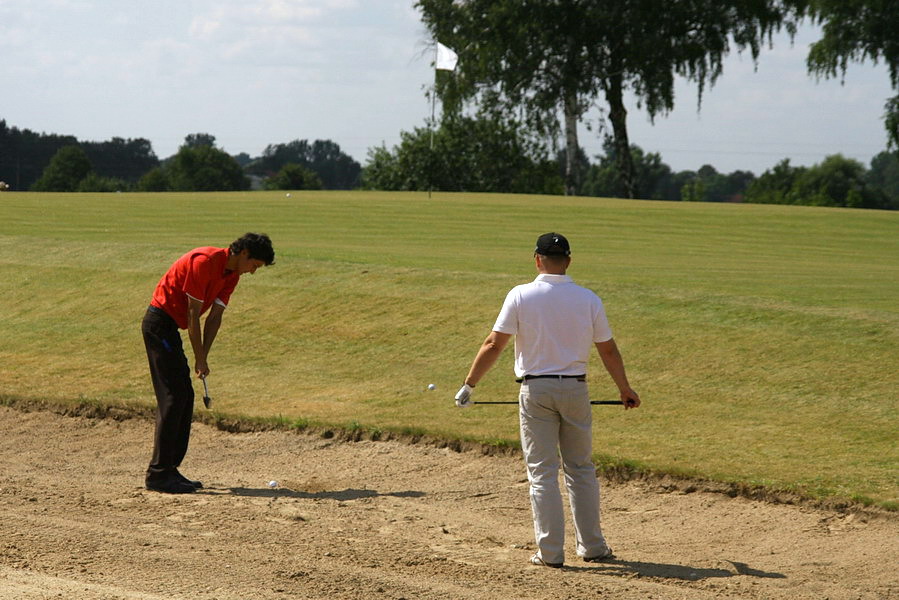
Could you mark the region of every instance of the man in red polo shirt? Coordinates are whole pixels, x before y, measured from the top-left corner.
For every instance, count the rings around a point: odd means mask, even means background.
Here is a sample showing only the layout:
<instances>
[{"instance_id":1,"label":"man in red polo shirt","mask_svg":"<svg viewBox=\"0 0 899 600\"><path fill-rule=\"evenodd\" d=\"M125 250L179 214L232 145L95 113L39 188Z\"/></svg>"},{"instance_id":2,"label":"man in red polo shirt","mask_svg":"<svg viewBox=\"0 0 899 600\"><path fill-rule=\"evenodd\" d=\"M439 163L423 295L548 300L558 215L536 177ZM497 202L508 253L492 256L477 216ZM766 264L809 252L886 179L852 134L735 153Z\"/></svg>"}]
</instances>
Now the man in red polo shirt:
<instances>
[{"instance_id":1,"label":"man in red polo shirt","mask_svg":"<svg viewBox=\"0 0 899 600\"><path fill-rule=\"evenodd\" d=\"M208 355L222 321L222 315L241 276L274 263L274 252L270 238L264 234L247 233L226 248L202 247L189 251L175 262L157 284L152 300L142 323L142 330L158 407L153 453L145 480L147 489L167 493L192 493L203 484L184 477L178 470L188 448L194 400L193 384L179 329L187 329L194 358L194 372L202 379L209 375ZM200 316L209 311L201 330Z\"/></svg>"}]
</instances>

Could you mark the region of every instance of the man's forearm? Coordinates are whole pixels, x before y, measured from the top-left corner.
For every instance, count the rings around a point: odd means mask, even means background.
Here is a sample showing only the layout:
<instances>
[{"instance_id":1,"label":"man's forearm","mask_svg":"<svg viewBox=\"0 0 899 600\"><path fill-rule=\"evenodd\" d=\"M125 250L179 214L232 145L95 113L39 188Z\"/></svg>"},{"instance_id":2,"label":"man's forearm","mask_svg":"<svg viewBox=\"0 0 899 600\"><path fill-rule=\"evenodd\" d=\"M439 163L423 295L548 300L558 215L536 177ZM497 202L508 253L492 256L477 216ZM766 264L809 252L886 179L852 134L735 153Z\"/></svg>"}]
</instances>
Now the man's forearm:
<instances>
[{"instance_id":1,"label":"man's forearm","mask_svg":"<svg viewBox=\"0 0 899 600\"><path fill-rule=\"evenodd\" d=\"M497 361L501 351L497 351L494 347L488 347L484 344L479 351L464 382L473 387L476 385Z\"/></svg>"},{"instance_id":2,"label":"man's forearm","mask_svg":"<svg viewBox=\"0 0 899 600\"><path fill-rule=\"evenodd\" d=\"M188 332L189 337L194 356L196 362L206 362L207 356L207 350L203 342L203 337L199 320L199 316L190 315L189 319Z\"/></svg>"},{"instance_id":3,"label":"man's forearm","mask_svg":"<svg viewBox=\"0 0 899 600\"><path fill-rule=\"evenodd\" d=\"M596 344L601 359L606 370L618 388L622 391L630 389L622 356L613 339L608 342L600 343Z\"/></svg>"},{"instance_id":4,"label":"man's forearm","mask_svg":"<svg viewBox=\"0 0 899 600\"><path fill-rule=\"evenodd\" d=\"M508 342L511 336L507 334L503 334L496 332L492 332L483 343L476 356L464 383L474 387L495 364Z\"/></svg>"},{"instance_id":5,"label":"man's forearm","mask_svg":"<svg viewBox=\"0 0 899 600\"><path fill-rule=\"evenodd\" d=\"M222 319L221 313L215 313L209 315L206 319L204 324L202 341L204 350L204 356L208 357L214 340L221 325Z\"/></svg>"}]
</instances>

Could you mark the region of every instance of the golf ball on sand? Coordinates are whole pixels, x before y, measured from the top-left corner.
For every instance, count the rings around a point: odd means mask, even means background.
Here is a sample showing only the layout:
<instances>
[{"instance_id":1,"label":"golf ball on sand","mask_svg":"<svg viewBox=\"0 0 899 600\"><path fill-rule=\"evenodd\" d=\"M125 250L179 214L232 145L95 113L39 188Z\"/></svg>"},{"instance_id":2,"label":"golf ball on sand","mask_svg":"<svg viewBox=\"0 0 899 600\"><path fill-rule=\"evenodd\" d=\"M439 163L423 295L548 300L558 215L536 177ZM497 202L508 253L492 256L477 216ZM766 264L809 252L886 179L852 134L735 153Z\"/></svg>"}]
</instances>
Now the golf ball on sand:
<instances>
[{"instance_id":1,"label":"golf ball on sand","mask_svg":"<svg viewBox=\"0 0 899 600\"><path fill-rule=\"evenodd\" d=\"M429 384L427 387L428 390L432 390L432 391L436 389L436 385L434 384Z\"/></svg>"},{"instance_id":2,"label":"golf ball on sand","mask_svg":"<svg viewBox=\"0 0 899 600\"><path fill-rule=\"evenodd\" d=\"M277 487L278 483L276 480L272 480L267 483L268 487L273 488Z\"/></svg>"}]
</instances>

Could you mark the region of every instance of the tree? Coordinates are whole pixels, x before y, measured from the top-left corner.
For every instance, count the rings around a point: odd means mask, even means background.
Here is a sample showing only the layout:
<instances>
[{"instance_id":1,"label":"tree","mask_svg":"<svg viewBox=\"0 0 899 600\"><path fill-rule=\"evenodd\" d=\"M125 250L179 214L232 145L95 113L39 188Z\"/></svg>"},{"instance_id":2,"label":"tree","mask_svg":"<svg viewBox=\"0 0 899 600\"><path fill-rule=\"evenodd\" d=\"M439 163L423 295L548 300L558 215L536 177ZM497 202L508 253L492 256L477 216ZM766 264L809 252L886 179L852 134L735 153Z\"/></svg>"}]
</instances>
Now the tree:
<instances>
[{"instance_id":1,"label":"tree","mask_svg":"<svg viewBox=\"0 0 899 600\"><path fill-rule=\"evenodd\" d=\"M253 161L252 157L244 151L234 156L235 161L242 167L245 167Z\"/></svg>"},{"instance_id":2,"label":"tree","mask_svg":"<svg viewBox=\"0 0 899 600\"><path fill-rule=\"evenodd\" d=\"M361 173L361 165L348 155L341 151L340 146L331 140L315 140L312 146L307 167L317 173L321 178L327 189L351 189L358 186Z\"/></svg>"},{"instance_id":3,"label":"tree","mask_svg":"<svg viewBox=\"0 0 899 600\"><path fill-rule=\"evenodd\" d=\"M399 148L395 148L393 153L383 145L368 149L367 160L362 172L361 183L362 189L371 190L403 190L402 175L399 168Z\"/></svg>"},{"instance_id":4,"label":"tree","mask_svg":"<svg viewBox=\"0 0 899 600\"><path fill-rule=\"evenodd\" d=\"M745 200L749 202L861 208L891 208L888 198L882 191L868 184L869 178L866 169L860 162L837 155L827 156L822 162L811 167L791 167L786 158L771 170L765 172L748 187Z\"/></svg>"},{"instance_id":5,"label":"tree","mask_svg":"<svg viewBox=\"0 0 899 600\"><path fill-rule=\"evenodd\" d=\"M577 155L571 164L568 160L568 151L566 147L559 151L557 157L557 162L559 166L559 174L564 180L569 172L573 173L572 178L572 193L578 195L585 195L584 191L591 167L589 159L582 148L578 146Z\"/></svg>"},{"instance_id":6,"label":"tree","mask_svg":"<svg viewBox=\"0 0 899 600\"><path fill-rule=\"evenodd\" d=\"M810 72L828 78L846 74L849 62L863 62L869 59L875 63L882 59L888 67L893 88L899 92L899 8L893 0L810 0L810 11L815 21L822 25L822 38L810 46L807 63ZM885 124L890 145L899 148L899 93L894 98L887 99L885 106Z\"/></svg>"},{"instance_id":7,"label":"tree","mask_svg":"<svg viewBox=\"0 0 899 600\"><path fill-rule=\"evenodd\" d=\"M91 173L92 169L90 161L82 148L73 145L61 148L53 157L41 176L30 188L34 191L72 192L76 191L80 182Z\"/></svg>"},{"instance_id":8,"label":"tree","mask_svg":"<svg viewBox=\"0 0 899 600\"><path fill-rule=\"evenodd\" d=\"M791 166L789 159L784 159L771 169L767 170L749 185L744 200L751 203L778 204L801 204L793 194L793 186L798 177L804 173L805 168Z\"/></svg>"},{"instance_id":9,"label":"tree","mask_svg":"<svg viewBox=\"0 0 899 600\"><path fill-rule=\"evenodd\" d=\"M891 209L899 209L899 152L881 152L872 159L870 168L866 177L866 183L872 190L876 190L884 196L884 204Z\"/></svg>"},{"instance_id":10,"label":"tree","mask_svg":"<svg viewBox=\"0 0 899 600\"><path fill-rule=\"evenodd\" d=\"M600 94L604 94L615 143L621 181L627 197L634 197L637 193L626 123L625 91L633 92L652 118L674 109L674 75L679 75L699 84L700 99L705 86L713 84L723 71L723 60L733 44L739 49L749 49L756 59L762 42L784 26L794 32L792 0L669 0L662 10L656 0L549 2L542 0L418 0L416 4L431 35L457 50L460 56L456 73L438 73L436 93L443 99L444 109L456 113L469 100L500 114L522 114L530 127L554 138L562 129L569 160L566 170L566 193L573 193L577 144L577 124ZM564 127L559 124L558 113L563 113Z\"/></svg>"},{"instance_id":11,"label":"tree","mask_svg":"<svg viewBox=\"0 0 899 600\"><path fill-rule=\"evenodd\" d=\"M837 206L859 208L875 208L879 203L877 198L865 186L865 167L858 161L846 158L839 154L826 157L821 163L807 169L796 178L792 187L792 197L797 204L820 206Z\"/></svg>"},{"instance_id":12,"label":"tree","mask_svg":"<svg viewBox=\"0 0 899 600\"><path fill-rule=\"evenodd\" d=\"M194 148L203 147L215 147L215 143L216 139L214 135L203 133L196 133L187 135L183 144L182 147Z\"/></svg>"},{"instance_id":13,"label":"tree","mask_svg":"<svg viewBox=\"0 0 899 600\"><path fill-rule=\"evenodd\" d=\"M634 197L646 199L679 200L679 187L672 190L671 179L672 175L670 167L664 163L659 153L646 153L638 145L631 145L630 154L633 158L634 172ZM589 168L583 188L583 195L605 197L628 197L618 168L617 147L612 138L607 136L603 146L604 154L597 157L599 162Z\"/></svg>"},{"instance_id":14,"label":"tree","mask_svg":"<svg viewBox=\"0 0 899 600\"><path fill-rule=\"evenodd\" d=\"M137 191L150 192L160 192L171 191L172 187L171 183L165 169L158 167L149 171L140 178L136 185Z\"/></svg>"},{"instance_id":15,"label":"tree","mask_svg":"<svg viewBox=\"0 0 899 600\"><path fill-rule=\"evenodd\" d=\"M704 201L706 194L706 186L702 177L698 176L687 183L682 187L681 194L682 201L687 202L697 202Z\"/></svg>"},{"instance_id":16,"label":"tree","mask_svg":"<svg viewBox=\"0 0 899 600\"><path fill-rule=\"evenodd\" d=\"M249 183L240 166L230 155L223 151L208 145L199 145L191 146L188 141L178 151L166 168L166 175L173 191L232 191L249 189Z\"/></svg>"},{"instance_id":17,"label":"tree","mask_svg":"<svg viewBox=\"0 0 899 600\"><path fill-rule=\"evenodd\" d=\"M295 140L285 144L275 144L267 146L260 158L247 165L247 173L263 176L272 176L287 164L294 163L315 172L319 177L325 189L351 189L358 186L362 168L360 164L349 156L342 152L338 144L329 140L316 140L311 144L306 140Z\"/></svg>"},{"instance_id":18,"label":"tree","mask_svg":"<svg viewBox=\"0 0 899 600\"><path fill-rule=\"evenodd\" d=\"M362 182L365 189L397 190L425 190L557 194L562 192L562 182L556 172L556 165L539 146L532 144L515 123L500 122L484 117L476 118L459 116L445 120L433 134L433 151L431 147L432 131L428 128L417 128L411 132L401 132L401 143L390 152L384 146L369 151L369 160L363 170Z\"/></svg>"},{"instance_id":19,"label":"tree","mask_svg":"<svg viewBox=\"0 0 899 600\"><path fill-rule=\"evenodd\" d=\"M111 140L102 142L84 142L80 144L85 151L96 173L103 177L124 180L130 182L136 182L143 174L159 165L159 161L152 149L151 142L142 138L125 140L114 136Z\"/></svg>"},{"instance_id":20,"label":"tree","mask_svg":"<svg viewBox=\"0 0 899 600\"><path fill-rule=\"evenodd\" d=\"M39 179L51 160L62 147L79 145L76 137L38 133L30 130L7 126L5 119L0 121L0 178L10 184L16 190L28 190Z\"/></svg>"},{"instance_id":21,"label":"tree","mask_svg":"<svg viewBox=\"0 0 899 600\"><path fill-rule=\"evenodd\" d=\"M315 190L322 189L322 183L320 178L315 172L295 163L288 163L282 167L277 174L265 180L264 188L268 190Z\"/></svg>"},{"instance_id":22,"label":"tree","mask_svg":"<svg viewBox=\"0 0 899 600\"><path fill-rule=\"evenodd\" d=\"M690 182L694 185L690 190L692 201L718 202L726 202L741 201L749 185L756 177L749 171L735 171L730 174L719 173L712 165L703 165L696 173L694 180ZM696 187L696 183L701 183L701 187ZM684 196L682 200L688 200Z\"/></svg>"}]
</instances>

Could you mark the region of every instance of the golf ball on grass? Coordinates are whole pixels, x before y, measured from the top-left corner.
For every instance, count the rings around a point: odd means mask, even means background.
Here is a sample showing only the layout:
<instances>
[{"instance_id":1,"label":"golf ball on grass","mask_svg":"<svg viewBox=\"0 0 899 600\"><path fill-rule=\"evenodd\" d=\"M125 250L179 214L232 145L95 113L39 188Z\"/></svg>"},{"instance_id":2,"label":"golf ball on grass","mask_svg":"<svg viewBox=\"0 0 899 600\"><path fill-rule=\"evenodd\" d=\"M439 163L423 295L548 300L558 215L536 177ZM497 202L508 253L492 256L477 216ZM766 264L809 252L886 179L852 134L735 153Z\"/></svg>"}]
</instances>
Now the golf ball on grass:
<instances>
[{"instance_id":1,"label":"golf ball on grass","mask_svg":"<svg viewBox=\"0 0 899 600\"><path fill-rule=\"evenodd\" d=\"M427 387L428 390L432 391L436 389L436 385L434 384L429 384Z\"/></svg>"}]
</instances>

